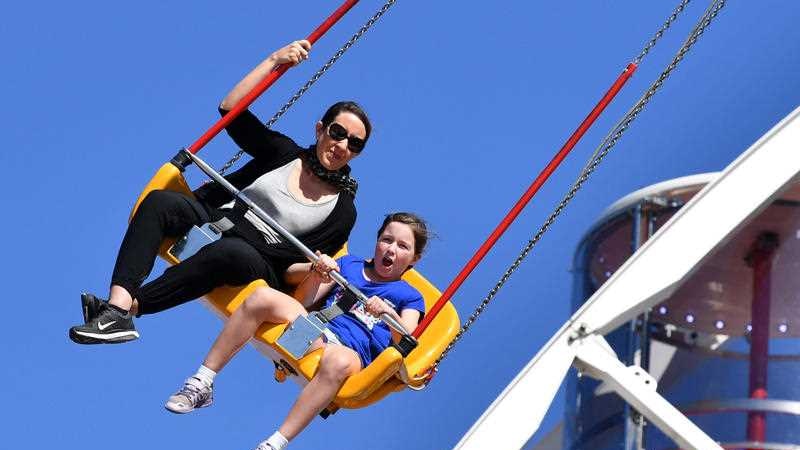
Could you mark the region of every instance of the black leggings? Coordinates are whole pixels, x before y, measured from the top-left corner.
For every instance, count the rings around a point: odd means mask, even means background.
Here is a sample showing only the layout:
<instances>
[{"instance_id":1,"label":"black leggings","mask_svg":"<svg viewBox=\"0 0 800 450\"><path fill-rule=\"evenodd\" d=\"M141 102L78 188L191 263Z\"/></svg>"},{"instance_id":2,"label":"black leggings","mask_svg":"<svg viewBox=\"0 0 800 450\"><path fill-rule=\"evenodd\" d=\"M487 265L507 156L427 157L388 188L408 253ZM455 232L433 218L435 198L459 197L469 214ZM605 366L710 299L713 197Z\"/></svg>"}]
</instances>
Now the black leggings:
<instances>
[{"instance_id":1,"label":"black leggings","mask_svg":"<svg viewBox=\"0 0 800 450\"><path fill-rule=\"evenodd\" d=\"M222 285L241 285L262 278L275 287L278 281L272 267L256 249L242 238L226 232L221 239L204 247L195 254L178 264L167 269L162 275L146 284L141 285L152 269L160 246L164 238L183 236L192 226L217 220L223 216L219 210L209 210L192 197L177 192L157 190L150 192L140 205L127 230L118 254L111 283L125 288L139 303L138 314L156 313L200 297Z\"/></svg>"}]
</instances>

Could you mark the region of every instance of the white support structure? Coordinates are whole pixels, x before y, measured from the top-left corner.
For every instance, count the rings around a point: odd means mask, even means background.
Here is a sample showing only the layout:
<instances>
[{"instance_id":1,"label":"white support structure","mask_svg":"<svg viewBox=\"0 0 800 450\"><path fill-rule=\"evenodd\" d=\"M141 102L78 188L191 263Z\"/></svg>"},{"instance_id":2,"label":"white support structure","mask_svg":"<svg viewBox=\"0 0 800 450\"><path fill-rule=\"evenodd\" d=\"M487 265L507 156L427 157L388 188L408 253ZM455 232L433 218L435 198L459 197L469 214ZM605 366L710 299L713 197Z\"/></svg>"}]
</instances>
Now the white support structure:
<instances>
[{"instance_id":1,"label":"white support structure","mask_svg":"<svg viewBox=\"0 0 800 450\"><path fill-rule=\"evenodd\" d=\"M602 336L593 334L588 337L580 340L580 348L576 356L575 366L583 373L606 383L636 410L648 419L676 443L680 448L709 450L722 448L657 392L657 381L639 366L626 366L620 362L616 355Z\"/></svg>"},{"instance_id":2,"label":"white support structure","mask_svg":"<svg viewBox=\"0 0 800 450\"><path fill-rule=\"evenodd\" d=\"M621 267L562 327L505 389L457 444L455 448L481 450L488 448L520 449L538 428L570 366L574 364L610 384L614 390L683 448L705 450L721 448L659 395L631 380L632 374L611 354L597 351L605 342L602 336L647 310L670 295L705 259L740 227L765 207L796 179L800 170L800 109L799 107L756 142L682 208Z\"/></svg>"}]
</instances>

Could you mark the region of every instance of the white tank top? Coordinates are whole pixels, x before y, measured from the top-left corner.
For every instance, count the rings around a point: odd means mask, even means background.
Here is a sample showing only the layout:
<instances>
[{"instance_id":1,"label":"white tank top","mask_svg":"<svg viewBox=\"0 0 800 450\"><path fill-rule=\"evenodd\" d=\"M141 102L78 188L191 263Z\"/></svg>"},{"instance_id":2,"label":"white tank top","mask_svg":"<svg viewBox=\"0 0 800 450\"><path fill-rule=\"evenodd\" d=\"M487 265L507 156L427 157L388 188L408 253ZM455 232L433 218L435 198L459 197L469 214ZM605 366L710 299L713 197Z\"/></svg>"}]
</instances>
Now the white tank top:
<instances>
[{"instance_id":1,"label":"white tank top","mask_svg":"<svg viewBox=\"0 0 800 450\"><path fill-rule=\"evenodd\" d=\"M251 200L292 234L296 236L309 232L321 224L332 212L339 194L326 201L318 203L307 203L295 197L288 188L288 179L294 168L301 163L300 159L295 159L284 165L259 177L251 184L243 189L242 193ZM267 243L279 243L284 241L277 232L257 218L255 214L248 210L243 216L248 220L263 234ZM229 209L233 207L234 202L229 202L220 209Z\"/></svg>"}]
</instances>

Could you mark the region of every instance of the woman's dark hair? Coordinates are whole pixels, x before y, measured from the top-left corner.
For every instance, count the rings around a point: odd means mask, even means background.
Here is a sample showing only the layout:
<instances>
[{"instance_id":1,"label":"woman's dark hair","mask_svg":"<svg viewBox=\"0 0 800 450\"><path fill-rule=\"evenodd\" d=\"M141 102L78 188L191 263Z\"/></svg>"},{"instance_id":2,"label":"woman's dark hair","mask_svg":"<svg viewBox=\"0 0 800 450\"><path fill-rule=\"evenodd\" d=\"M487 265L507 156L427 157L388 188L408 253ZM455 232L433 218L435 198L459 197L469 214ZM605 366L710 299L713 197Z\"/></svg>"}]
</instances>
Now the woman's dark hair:
<instances>
[{"instance_id":1,"label":"woman's dark hair","mask_svg":"<svg viewBox=\"0 0 800 450\"><path fill-rule=\"evenodd\" d=\"M338 115L343 112L348 112L353 114L361 120L365 127L366 133L364 141L366 142L370 136L372 127L367 115L360 105L352 101L342 101L331 105L320 120L324 128L331 124Z\"/></svg>"},{"instance_id":2,"label":"woman's dark hair","mask_svg":"<svg viewBox=\"0 0 800 450\"><path fill-rule=\"evenodd\" d=\"M414 250L416 255L421 255L425 248L428 240L431 235L427 228L426 222L414 213L404 212L396 212L387 215L378 231L377 236L379 238L387 226L392 222L402 223L408 225L411 229L415 239Z\"/></svg>"}]
</instances>

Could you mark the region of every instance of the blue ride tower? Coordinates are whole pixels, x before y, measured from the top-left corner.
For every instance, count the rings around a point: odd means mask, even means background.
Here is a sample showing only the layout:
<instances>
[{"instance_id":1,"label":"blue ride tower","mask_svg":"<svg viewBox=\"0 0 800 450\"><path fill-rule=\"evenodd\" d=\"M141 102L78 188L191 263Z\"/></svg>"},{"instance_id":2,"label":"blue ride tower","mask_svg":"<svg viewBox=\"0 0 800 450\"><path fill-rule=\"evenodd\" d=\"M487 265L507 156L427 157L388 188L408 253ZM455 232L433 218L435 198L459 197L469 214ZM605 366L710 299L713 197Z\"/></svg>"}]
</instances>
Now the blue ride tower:
<instances>
[{"instance_id":1,"label":"blue ride tower","mask_svg":"<svg viewBox=\"0 0 800 450\"><path fill-rule=\"evenodd\" d=\"M637 319L605 336L623 362L643 366L658 382L658 391L726 449L800 450L800 273L800 185L795 185L748 221L694 271L673 295ZM702 174L658 183L630 194L610 206L579 243L574 259L573 311L577 310L618 268L716 174ZM567 382L567 398L562 449L566 450L668 450L678 446L599 382L573 372Z\"/></svg>"}]
</instances>

